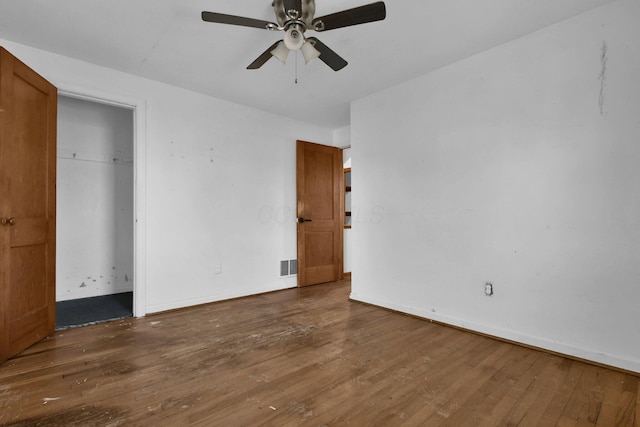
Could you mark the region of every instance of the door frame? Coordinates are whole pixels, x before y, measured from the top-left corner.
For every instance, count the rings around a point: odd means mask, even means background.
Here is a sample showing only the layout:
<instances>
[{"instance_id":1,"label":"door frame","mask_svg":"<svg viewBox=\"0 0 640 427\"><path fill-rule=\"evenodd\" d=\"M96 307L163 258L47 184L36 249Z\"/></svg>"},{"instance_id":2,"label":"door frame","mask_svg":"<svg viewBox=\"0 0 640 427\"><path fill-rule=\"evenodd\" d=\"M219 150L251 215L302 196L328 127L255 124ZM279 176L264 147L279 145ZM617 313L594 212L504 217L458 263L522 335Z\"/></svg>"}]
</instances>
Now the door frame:
<instances>
[{"instance_id":1,"label":"door frame","mask_svg":"<svg viewBox=\"0 0 640 427\"><path fill-rule=\"evenodd\" d=\"M128 109L133 111L133 123L134 127L133 138L133 179L134 183L133 196L134 215L133 276L133 316L142 317L146 315L146 186L146 100L100 91L94 88L82 87L64 82L51 81L58 89L58 95Z\"/></svg>"}]
</instances>

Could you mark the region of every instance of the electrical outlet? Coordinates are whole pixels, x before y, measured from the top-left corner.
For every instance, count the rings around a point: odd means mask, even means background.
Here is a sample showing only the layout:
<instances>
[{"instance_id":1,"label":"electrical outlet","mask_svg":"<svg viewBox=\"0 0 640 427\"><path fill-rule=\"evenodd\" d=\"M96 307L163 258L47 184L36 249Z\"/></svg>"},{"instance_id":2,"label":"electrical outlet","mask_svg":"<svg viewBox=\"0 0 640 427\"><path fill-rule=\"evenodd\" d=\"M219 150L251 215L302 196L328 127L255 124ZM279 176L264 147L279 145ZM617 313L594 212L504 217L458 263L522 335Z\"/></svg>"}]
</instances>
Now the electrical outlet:
<instances>
[{"instance_id":1,"label":"electrical outlet","mask_svg":"<svg viewBox=\"0 0 640 427\"><path fill-rule=\"evenodd\" d=\"M493 284L490 282L485 282L484 289L486 297L487 296L492 296L493 294Z\"/></svg>"},{"instance_id":2,"label":"electrical outlet","mask_svg":"<svg viewBox=\"0 0 640 427\"><path fill-rule=\"evenodd\" d=\"M222 274L222 267L221 263L219 263L215 265L214 272L217 275Z\"/></svg>"}]
</instances>

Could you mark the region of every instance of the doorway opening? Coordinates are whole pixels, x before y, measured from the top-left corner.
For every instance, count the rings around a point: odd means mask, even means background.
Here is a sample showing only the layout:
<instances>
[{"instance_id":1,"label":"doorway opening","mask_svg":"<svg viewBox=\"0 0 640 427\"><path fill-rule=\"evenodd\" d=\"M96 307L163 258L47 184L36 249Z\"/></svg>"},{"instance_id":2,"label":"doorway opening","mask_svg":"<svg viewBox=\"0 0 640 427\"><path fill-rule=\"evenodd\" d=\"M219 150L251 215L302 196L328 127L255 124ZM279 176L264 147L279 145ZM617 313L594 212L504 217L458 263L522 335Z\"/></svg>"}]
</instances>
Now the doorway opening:
<instances>
[{"instance_id":1,"label":"doorway opening","mask_svg":"<svg viewBox=\"0 0 640 427\"><path fill-rule=\"evenodd\" d=\"M66 96L58 96L57 197L56 328L60 329L120 318L134 316L134 220L135 216L134 195L134 109Z\"/></svg>"},{"instance_id":2,"label":"doorway opening","mask_svg":"<svg viewBox=\"0 0 640 427\"><path fill-rule=\"evenodd\" d=\"M344 264L343 273L345 278L351 278L352 267L351 266L351 240L352 214L351 193L352 189L351 182L351 146L342 149L344 173L345 205L345 215L344 226L343 243L344 247L343 251L344 255Z\"/></svg>"}]
</instances>

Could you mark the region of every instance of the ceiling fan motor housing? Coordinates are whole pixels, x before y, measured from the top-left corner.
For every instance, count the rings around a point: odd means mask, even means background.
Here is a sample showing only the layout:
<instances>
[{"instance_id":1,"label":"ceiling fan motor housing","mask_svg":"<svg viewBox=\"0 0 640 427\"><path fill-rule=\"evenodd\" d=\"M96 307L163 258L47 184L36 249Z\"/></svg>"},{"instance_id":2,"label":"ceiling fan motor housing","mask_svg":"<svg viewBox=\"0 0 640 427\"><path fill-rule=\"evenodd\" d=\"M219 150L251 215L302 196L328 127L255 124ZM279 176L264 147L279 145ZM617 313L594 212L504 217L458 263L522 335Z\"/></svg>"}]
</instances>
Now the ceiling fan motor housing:
<instances>
[{"instance_id":1,"label":"ceiling fan motor housing","mask_svg":"<svg viewBox=\"0 0 640 427\"><path fill-rule=\"evenodd\" d=\"M299 16L297 19L303 22L306 26L311 27L312 23L315 13L315 0L301 0L302 8L302 12L301 10ZM272 4L275 12L277 23L283 28L290 19L286 12L284 4L284 0L274 0Z\"/></svg>"}]
</instances>

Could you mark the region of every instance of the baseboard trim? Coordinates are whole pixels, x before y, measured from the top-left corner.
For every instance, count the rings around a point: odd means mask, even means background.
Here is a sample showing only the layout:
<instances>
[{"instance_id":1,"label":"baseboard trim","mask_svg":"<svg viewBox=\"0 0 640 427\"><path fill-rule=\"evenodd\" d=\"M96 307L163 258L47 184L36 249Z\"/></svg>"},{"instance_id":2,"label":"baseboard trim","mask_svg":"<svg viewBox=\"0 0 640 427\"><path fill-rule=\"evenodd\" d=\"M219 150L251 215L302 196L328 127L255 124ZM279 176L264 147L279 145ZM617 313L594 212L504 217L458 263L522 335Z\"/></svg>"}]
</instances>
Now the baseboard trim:
<instances>
[{"instance_id":1,"label":"baseboard trim","mask_svg":"<svg viewBox=\"0 0 640 427\"><path fill-rule=\"evenodd\" d=\"M518 334L512 331L487 327L483 325L474 324L458 319L433 313L427 313L417 309L380 301L352 293L349 297L351 301L362 303L405 315L432 322L464 331L531 349L541 351L553 355L564 357L596 366L617 371L629 375L640 377L640 363L635 361L590 351L534 337Z\"/></svg>"},{"instance_id":2,"label":"baseboard trim","mask_svg":"<svg viewBox=\"0 0 640 427\"><path fill-rule=\"evenodd\" d=\"M281 283L275 286L259 289L250 289L240 290L236 292L230 292L199 298L179 300L169 303L147 305L146 310L147 315L188 308L201 305L223 301L225 301L258 295L279 291L296 287L295 285L282 285Z\"/></svg>"}]
</instances>

